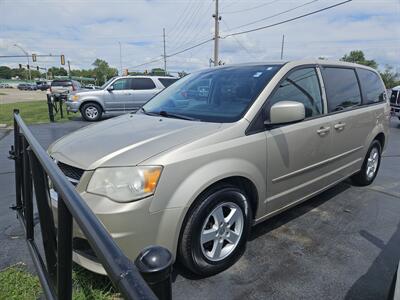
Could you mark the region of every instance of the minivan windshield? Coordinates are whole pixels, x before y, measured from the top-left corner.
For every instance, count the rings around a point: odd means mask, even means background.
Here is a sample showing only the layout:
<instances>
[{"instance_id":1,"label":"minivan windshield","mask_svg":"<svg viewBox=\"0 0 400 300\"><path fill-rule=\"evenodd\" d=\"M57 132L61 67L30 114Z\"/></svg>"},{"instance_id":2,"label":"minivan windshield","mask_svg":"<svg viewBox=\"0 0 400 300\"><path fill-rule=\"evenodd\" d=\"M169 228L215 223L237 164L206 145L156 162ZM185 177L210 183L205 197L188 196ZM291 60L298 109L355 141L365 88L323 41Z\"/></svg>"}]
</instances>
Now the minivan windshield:
<instances>
[{"instance_id":1,"label":"minivan windshield","mask_svg":"<svg viewBox=\"0 0 400 300\"><path fill-rule=\"evenodd\" d=\"M209 122L225 123L238 121L249 108L267 84L277 72L281 65L244 65L242 66L224 67L220 68L210 69L193 73L181 79L157 95L144 105L142 111L150 115L160 115L170 117L178 117Z\"/></svg>"}]
</instances>

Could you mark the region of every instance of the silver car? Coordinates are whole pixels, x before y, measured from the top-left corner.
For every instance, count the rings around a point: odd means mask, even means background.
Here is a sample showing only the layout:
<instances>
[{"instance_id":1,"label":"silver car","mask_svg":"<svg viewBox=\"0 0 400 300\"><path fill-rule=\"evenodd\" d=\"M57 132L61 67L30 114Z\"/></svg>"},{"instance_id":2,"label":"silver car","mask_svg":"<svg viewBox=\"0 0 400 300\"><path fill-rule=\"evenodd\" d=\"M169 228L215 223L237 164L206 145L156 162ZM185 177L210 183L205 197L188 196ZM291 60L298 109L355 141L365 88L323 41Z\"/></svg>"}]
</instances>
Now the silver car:
<instances>
[{"instance_id":1,"label":"silver car","mask_svg":"<svg viewBox=\"0 0 400 300\"><path fill-rule=\"evenodd\" d=\"M160 91L179 79L165 76L124 76L112 78L98 89L92 90L83 90L71 93L68 98L66 103L68 111L77 112L81 112L83 118L88 121L97 121L101 119L103 113L121 113L129 111L135 111Z\"/></svg>"},{"instance_id":2,"label":"silver car","mask_svg":"<svg viewBox=\"0 0 400 300\"><path fill-rule=\"evenodd\" d=\"M75 132L57 141L49 148L49 152L128 257L134 259L144 247L154 244L164 246L192 272L203 275L215 274L234 264L243 254L251 226L267 219L316 195L349 177L359 186L369 185L376 177L380 164L382 152L387 144L390 109L384 85L378 73L371 68L349 63L310 60L278 63L266 63L226 66L195 72L183 78L157 95L135 113L127 114ZM74 260L84 267L98 273L105 273L81 231L75 225L74 234ZM52 191L52 202L55 210L57 206L57 193Z\"/></svg>"}]
</instances>

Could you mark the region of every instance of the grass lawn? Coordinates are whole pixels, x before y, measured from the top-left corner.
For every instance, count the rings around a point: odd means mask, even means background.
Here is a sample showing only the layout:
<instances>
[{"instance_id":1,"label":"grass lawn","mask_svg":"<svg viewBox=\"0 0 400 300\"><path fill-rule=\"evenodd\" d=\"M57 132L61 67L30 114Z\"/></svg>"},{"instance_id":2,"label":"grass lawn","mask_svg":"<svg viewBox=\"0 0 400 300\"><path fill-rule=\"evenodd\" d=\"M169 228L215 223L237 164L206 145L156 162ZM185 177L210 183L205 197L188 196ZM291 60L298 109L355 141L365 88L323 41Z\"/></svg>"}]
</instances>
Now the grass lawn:
<instances>
[{"instance_id":1,"label":"grass lawn","mask_svg":"<svg viewBox=\"0 0 400 300\"><path fill-rule=\"evenodd\" d=\"M13 109L20 109L20 114L26 123L28 124L49 123L48 108L47 101L31 101L29 102L22 102L14 103L0 104L0 124L6 124L9 126L13 124ZM68 121L76 114L70 113L68 116L66 113L65 104L63 107L64 114L64 118L62 120L59 113L55 114L55 120L58 122L63 122Z\"/></svg>"},{"instance_id":2,"label":"grass lawn","mask_svg":"<svg viewBox=\"0 0 400 300\"><path fill-rule=\"evenodd\" d=\"M1 92L0 91L0 95L7 95L7 93Z\"/></svg>"},{"instance_id":3,"label":"grass lawn","mask_svg":"<svg viewBox=\"0 0 400 300\"><path fill-rule=\"evenodd\" d=\"M38 277L27 272L23 264L18 264L0 271L0 300L28 300L39 299L42 295L40 283ZM106 277L92 273L74 264L73 273L73 299L76 300L95 299L104 300L111 300L122 299L113 287L111 281Z\"/></svg>"}]
</instances>

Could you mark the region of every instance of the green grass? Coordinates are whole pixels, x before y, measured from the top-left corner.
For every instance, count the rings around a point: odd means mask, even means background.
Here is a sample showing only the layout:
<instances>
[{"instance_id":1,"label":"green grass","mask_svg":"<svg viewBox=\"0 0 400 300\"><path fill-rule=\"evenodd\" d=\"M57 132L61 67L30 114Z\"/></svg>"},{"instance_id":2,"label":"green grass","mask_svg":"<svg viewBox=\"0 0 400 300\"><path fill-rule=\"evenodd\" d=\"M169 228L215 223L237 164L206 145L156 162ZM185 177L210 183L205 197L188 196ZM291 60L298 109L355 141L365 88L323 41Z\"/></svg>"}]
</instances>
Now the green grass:
<instances>
[{"instance_id":1,"label":"green grass","mask_svg":"<svg viewBox=\"0 0 400 300\"><path fill-rule=\"evenodd\" d=\"M24 121L28 124L49 123L48 108L47 101L30 101L28 102L22 102L14 103L0 104L0 124L6 124L10 127L13 123L13 109L20 109L20 114ZM55 120L58 122L63 122L68 121L76 114L66 114L65 106L63 107L64 115L63 119L60 118L60 113L55 114Z\"/></svg>"},{"instance_id":2,"label":"green grass","mask_svg":"<svg viewBox=\"0 0 400 300\"><path fill-rule=\"evenodd\" d=\"M0 271L0 300L25 300L38 299L42 295L40 283L38 277L27 272L23 264L18 264ZM108 277L95 274L84 269L74 264L73 273L73 300L95 300L111 300L122 299L113 287L111 282Z\"/></svg>"},{"instance_id":3,"label":"green grass","mask_svg":"<svg viewBox=\"0 0 400 300\"><path fill-rule=\"evenodd\" d=\"M1 92L0 91L0 95L7 95L7 93Z\"/></svg>"}]
</instances>

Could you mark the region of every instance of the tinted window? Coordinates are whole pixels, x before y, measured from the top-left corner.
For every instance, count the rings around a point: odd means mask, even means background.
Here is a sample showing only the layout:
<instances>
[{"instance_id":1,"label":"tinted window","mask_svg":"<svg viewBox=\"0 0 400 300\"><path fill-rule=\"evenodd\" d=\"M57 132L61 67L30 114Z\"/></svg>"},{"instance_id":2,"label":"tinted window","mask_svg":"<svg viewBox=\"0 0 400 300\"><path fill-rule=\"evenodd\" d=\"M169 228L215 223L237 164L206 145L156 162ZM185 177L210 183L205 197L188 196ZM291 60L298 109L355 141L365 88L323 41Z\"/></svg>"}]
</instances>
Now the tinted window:
<instances>
[{"instance_id":1,"label":"tinted window","mask_svg":"<svg viewBox=\"0 0 400 300\"><path fill-rule=\"evenodd\" d=\"M390 103L392 103L396 104L399 97L400 92L396 90L392 90L390 99Z\"/></svg>"},{"instance_id":2,"label":"tinted window","mask_svg":"<svg viewBox=\"0 0 400 300\"><path fill-rule=\"evenodd\" d=\"M320 87L315 68L305 68L294 71L281 83L279 87L273 95L268 101L268 107L270 107L274 104L280 101L294 101L303 103L305 107L306 117L311 117L319 115L323 113L323 107Z\"/></svg>"},{"instance_id":3,"label":"tinted window","mask_svg":"<svg viewBox=\"0 0 400 300\"><path fill-rule=\"evenodd\" d=\"M363 99L365 104L380 102L384 101L385 88L384 88L378 75L374 72L368 70L362 69L357 70L359 77L360 81L364 94L365 99Z\"/></svg>"},{"instance_id":4,"label":"tinted window","mask_svg":"<svg viewBox=\"0 0 400 300\"><path fill-rule=\"evenodd\" d=\"M132 89L137 90L146 90L153 89L156 87L153 81L149 78L134 78L133 81L132 85Z\"/></svg>"},{"instance_id":5,"label":"tinted window","mask_svg":"<svg viewBox=\"0 0 400 300\"><path fill-rule=\"evenodd\" d=\"M72 86L72 82L67 80L62 81L58 80L54 80L53 82L52 80L51 86L61 86L65 87L68 86Z\"/></svg>"},{"instance_id":6,"label":"tinted window","mask_svg":"<svg viewBox=\"0 0 400 300\"><path fill-rule=\"evenodd\" d=\"M169 86L173 83L177 81L179 79L173 78L170 79L166 78L159 78L158 80L161 82L164 87L168 87Z\"/></svg>"},{"instance_id":7,"label":"tinted window","mask_svg":"<svg viewBox=\"0 0 400 300\"><path fill-rule=\"evenodd\" d=\"M152 114L160 113L162 111L183 116L189 117L208 122L234 122L240 119L279 69L281 65L252 65L248 66L215 68L193 73L181 79L157 95L143 106L147 113Z\"/></svg>"},{"instance_id":8,"label":"tinted window","mask_svg":"<svg viewBox=\"0 0 400 300\"><path fill-rule=\"evenodd\" d=\"M355 106L361 104L361 98L360 91L356 75L354 69L335 68L331 68L327 67L329 68L324 68L324 80L328 101L328 108L329 112L333 112L338 111Z\"/></svg>"},{"instance_id":9,"label":"tinted window","mask_svg":"<svg viewBox=\"0 0 400 300\"><path fill-rule=\"evenodd\" d=\"M116 90L124 90L129 89L129 79L118 79L120 80L116 80L112 85L115 91Z\"/></svg>"}]
</instances>

